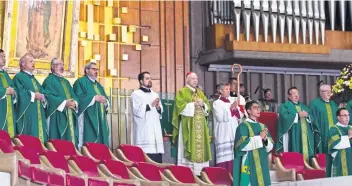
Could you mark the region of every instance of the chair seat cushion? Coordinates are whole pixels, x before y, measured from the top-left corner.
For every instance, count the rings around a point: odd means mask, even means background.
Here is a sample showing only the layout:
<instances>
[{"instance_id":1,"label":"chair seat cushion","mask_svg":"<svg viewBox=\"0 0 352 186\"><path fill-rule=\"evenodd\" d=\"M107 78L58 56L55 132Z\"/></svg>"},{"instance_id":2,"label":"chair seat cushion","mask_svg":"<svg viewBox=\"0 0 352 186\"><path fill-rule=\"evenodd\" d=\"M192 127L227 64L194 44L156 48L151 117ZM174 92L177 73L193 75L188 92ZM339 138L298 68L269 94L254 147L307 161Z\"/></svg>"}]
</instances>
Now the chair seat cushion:
<instances>
[{"instance_id":1,"label":"chair seat cushion","mask_svg":"<svg viewBox=\"0 0 352 186\"><path fill-rule=\"evenodd\" d=\"M144 177L151 181L162 181L162 180L161 176L160 171L163 171L160 168L154 165L146 163L136 163L136 166L137 168Z\"/></svg>"},{"instance_id":2,"label":"chair seat cushion","mask_svg":"<svg viewBox=\"0 0 352 186\"><path fill-rule=\"evenodd\" d=\"M125 145L120 145L120 148L125 156L131 161L134 162L146 162L146 160L144 156L143 150L139 147L130 145L127 145L123 144Z\"/></svg>"},{"instance_id":3,"label":"chair seat cushion","mask_svg":"<svg viewBox=\"0 0 352 186\"><path fill-rule=\"evenodd\" d=\"M112 159L110 152L110 150L106 145L97 143L85 143L85 145L91 155L95 158L99 160L103 160Z\"/></svg>"},{"instance_id":4,"label":"chair seat cushion","mask_svg":"<svg viewBox=\"0 0 352 186\"><path fill-rule=\"evenodd\" d=\"M66 175L66 186L85 186L85 180L82 178L74 176L67 174Z\"/></svg>"},{"instance_id":5,"label":"chair seat cushion","mask_svg":"<svg viewBox=\"0 0 352 186\"><path fill-rule=\"evenodd\" d=\"M205 172L212 183L220 185L232 185L232 181L230 175L230 174L226 169L218 167L205 167L207 168L203 168L204 173Z\"/></svg>"},{"instance_id":6,"label":"chair seat cushion","mask_svg":"<svg viewBox=\"0 0 352 186\"><path fill-rule=\"evenodd\" d=\"M321 178L325 178L326 176L326 172L323 170L305 170L301 172L303 176L304 180L316 179Z\"/></svg>"},{"instance_id":7,"label":"chair seat cushion","mask_svg":"<svg viewBox=\"0 0 352 186\"><path fill-rule=\"evenodd\" d=\"M123 179L129 179L129 176L127 168L123 162L121 162L113 160L105 160L100 163L104 163L107 168L108 168L111 173L117 176L122 178Z\"/></svg>"},{"instance_id":8,"label":"chair seat cushion","mask_svg":"<svg viewBox=\"0 0 352 186\"><path fill-rule=\"evenodd\" d=\"M191 183L191 184L195 183L195 180L194 175L190 168L183 166L169 166L168 169L170 170L177 180L183 183Z\"/></svg>"},{"instance_id":9,"label":"chair seat cushion","mask_svg":"<svg viewBox=\"0 0 352 186\"><path fill-rule=\"evenodd\" d=\"M53 139L48 142L52 143L57 152L59 152L63 154L65 156L70 156L77 155L75 146L74 145L72 142L65 140L61 140Z\"/></svg>"}]
</instances>

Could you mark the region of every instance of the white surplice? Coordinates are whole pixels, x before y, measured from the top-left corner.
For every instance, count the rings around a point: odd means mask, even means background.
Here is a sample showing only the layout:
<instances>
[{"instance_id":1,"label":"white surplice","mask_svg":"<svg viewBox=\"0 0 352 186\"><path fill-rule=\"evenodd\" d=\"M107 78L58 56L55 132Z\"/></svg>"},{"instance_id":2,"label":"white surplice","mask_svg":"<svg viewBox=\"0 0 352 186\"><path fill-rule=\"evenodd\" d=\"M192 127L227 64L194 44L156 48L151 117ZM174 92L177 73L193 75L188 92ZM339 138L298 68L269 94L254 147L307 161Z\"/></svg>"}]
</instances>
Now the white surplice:
<instances>
[{"instance_id":1,"label":"white surplice","mask_svg":"<svg viewBox=\"0 0 352 186\"><path fill-rule=\"evenodd\" d=\"M133 91L131 96L131 100L133 117L131 144L138 146L143 149L144 153L164 153L163 139L161 125L160 121L163 110L161 102L159 103L161 110L160 115L156 108L151 105L154 100L159 97L154 91L149 92L145 92L140 89ZM147 111L146 112L147 108L147 104L151 110Z\"/></svg>"},{"instance_id":2,"label":"white surplice","mask_svg":"<svg viewBox=\"0 0 352 186\"><path fill-rule=\"evenodd\" d=\"M189 160L184 157L184 148L182 130L182 121L181 121L179 126L178 145L177 164L177 165L189 167L196 175L200 175L201 171L204 167L209 167L209 161L201 163L197 163L189 161ZM184 109L180 114L187 117L193 117L195 112L195 107L194 102L191 102L187 104ZM204 106L204 112L205 116L208 116L209 113L208 112L209 109L207 105L205 103ZM194 93L195 89L187 85Z\"/></svg>"},{"instance_id":3,"label":"white surplice","mask_svg":"<svg viewBox=\"0 0 352 186\"><path fill-rule=\"evenodd\" d=\"M234 143L236 130L240 120L243 116L242 112L239 111L239 107L237 107L238 113L240 114L240 118L238 118L234 115L233 117L230 109L232 102L225 102L219 98L218 100L214 101L213 105L214 125L215 146L216 150L216 164L223 162L232 161L234 157Z\"/></svg>"}]
</instances>

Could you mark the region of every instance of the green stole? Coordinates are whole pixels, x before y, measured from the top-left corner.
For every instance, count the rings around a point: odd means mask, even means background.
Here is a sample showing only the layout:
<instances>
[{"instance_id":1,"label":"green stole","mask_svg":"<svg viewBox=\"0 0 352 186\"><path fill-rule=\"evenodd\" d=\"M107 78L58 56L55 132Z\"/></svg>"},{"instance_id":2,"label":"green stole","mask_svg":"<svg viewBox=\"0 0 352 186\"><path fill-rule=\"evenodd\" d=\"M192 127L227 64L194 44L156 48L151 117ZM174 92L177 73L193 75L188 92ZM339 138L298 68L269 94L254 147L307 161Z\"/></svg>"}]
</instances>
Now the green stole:
<instances>
[{"instance_id":1,"label":"green stole","mask_svg":"<svg viewBox=\"0 0 352 186\"><path fill-rule=\"evenodd\" d=\"M338 108L335 102L331 100L328 102L326 102L321 98L320 97L313 100L310 105L310 108L314 122L312 123L315 129L316 135L314 136L315 148L317 152L318 153L322 153L327 154L328 152L328 142L329 128L334 125L337 121L336 113L338 109Z\"/></svg>"},{"instance_id":2,"label":"green stole","mask_svg":"<svg viewBox=\"0 0 352 186\"><path fill-rule=\"evenodd\" d=\"M75 143L74 126L72 109L66 109L66 116L67 114L70 130L72 142L73 144L77 144ZM69 90L68 89L64 80L62 79L61 78L60 82L63 87L67 101L68 99L72 99L72 97Z\"/></svg>"},{"instance_id":3,"label":"green stole","mask_svg":"<svg viewBox=\"0 0 352 186\"><path fill-rule=\"evenodd\" d=\"M6 95L6 90L9 86L8 82L3 71L0 71L0 76L2 84L5 89L6 103L6 118L2 127L2 129L3 131L7 123L7 131L12 139L12 136L13 138L15 134L14 123L14 118L13 114L14 114L13 110L13 106L12 97L11 95Z\"/></svg>"},{"instance_id":4,"label":"green stole","mask_svg":"<svg viewBox=\"0 0 352 186\"><path fill-rule=\"evenodd\" d=\"M342 149L338 150L333 148L341 141L341 137L348 134L348 130L352 129L351 128L350 126L344 127L334 125L330 127L329 134L329 139L328 148L330 156L327 157L327 176L329 177L342 176L346 176L351 175L352 171L352 160L350 160L352 155L351 151L351 147L346 149ZM337 152L337 153L334 159L332 158L331 154L335 152Z\"/></svg>"},{"instance_id":5,"label":"green stole","mask_svg":"<svg viewBox=\"0 0 352 186\"><path fill-rule=\"evenodd\" d=\"M305 105L299 104L301 103L296 104L290 101L287 101L283 104L282 104L279 116L278 133L278 141L276 144L276 154L283 152L283 137L287 132L289 136L288 152L298 152L303 154L305 161L310 162L310 157L314 156L314 151L312 146L314 143L313 128L310 123L307 123L306 118L299 118L298 123L293 123L297 113L304 110L310 115L309 109Z\"/></svg>"},{"instance_id":6,"label":"green stole","mask_svg":"<svg viewBox=\"0 0 352 186\"><path fill-rule=\"evenodd\" d=\"M44 142L44 138L42 125L43 125L42 121L41 106L41 101L37 100L39 101L35 101L37 102L37 109L38 123L39 139L40 139L43 144ZM32 82L35 92L39 92L39 89L34 78L32 78Z\"/></svg>"},{"instance_id":7,"label":"green stole","mask_svg":"<svg viewBox=\"0 0 352 186\"><path fill-rule=\"evenodd\" d=\"M207 125L207 120L202 107L195 107L194 116L192 117L187 117L180 114L184 109L188 103L194 102L197 100L201 99L208 107L210 110L210 105L206 97L202 91L198 89L194 92L187 86L179 90L175 98L175 104L174 106L172 123L173 127L173 142L175 143L178 138L179 129L179 125L182 124L182 131L184 150L184 158L188 159L189 161L197 163L201 163L209 161L211 158L210 142L209 129Z\"/></svg>"},{"instance_id":8,"label":"green stole","mask_svg":"<svg viewBox=\"0 0 352 186\"><path fill-rule=\"evenodd\" d=\"M352 100L350 100L347 105L347 108L350 114L352 113ZM352 125L352 116L350 116L350 125Z\"/></svg>"},{"instance_id":9,"label":"green stole","mask_svg":"<svg viewBox=\"0 0 352 186\"><path fill-rule=\"evenodd\" d=\"M251 123L245 121L239 125L236 131L235 140L235 149L234 147L235 154L233 172L233 177L237 179L233 179L233 185L236 186L249 185L249 181L252 186L265 186L271 184L268 163L268 153L264 145L262 148L255 149L247 152L241 150L250 142L250 138L259 135L262 130L267 127L263 124L257 122ZM247 153L247 158L242 166L242 160ZM267 139L271 141L274 144L269 132Z\"/></svg>"}]
</instances>

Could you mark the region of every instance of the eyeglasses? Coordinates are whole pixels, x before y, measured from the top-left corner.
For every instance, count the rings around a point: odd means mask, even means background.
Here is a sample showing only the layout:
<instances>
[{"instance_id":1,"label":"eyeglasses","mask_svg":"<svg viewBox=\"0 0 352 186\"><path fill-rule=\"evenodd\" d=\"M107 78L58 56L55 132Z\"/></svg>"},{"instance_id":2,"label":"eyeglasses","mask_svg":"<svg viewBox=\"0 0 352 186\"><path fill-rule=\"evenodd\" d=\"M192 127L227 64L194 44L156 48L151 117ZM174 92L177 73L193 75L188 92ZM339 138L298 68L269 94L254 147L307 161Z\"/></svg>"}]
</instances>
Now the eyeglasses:
<instances>
[{"instance_id":1,"label":"eyeglasses","mask_svg":"<svg viewBox=\"0 0 352 186\"><path fill-rule=\"evenodd\" d=\"M96 68L88 68L93 70L95 71L98 71L100 69Z\"/></svg>"},{"instance_id":2,"label":"eyeglasses","mask_svg":"<svg viewBox=\"0 0 352 186\"><path fill-rule=\"evenodd\" d=\"M338 116L345 117L349 117L351 115L340 115Z\"/></svg>"}]
</instances>

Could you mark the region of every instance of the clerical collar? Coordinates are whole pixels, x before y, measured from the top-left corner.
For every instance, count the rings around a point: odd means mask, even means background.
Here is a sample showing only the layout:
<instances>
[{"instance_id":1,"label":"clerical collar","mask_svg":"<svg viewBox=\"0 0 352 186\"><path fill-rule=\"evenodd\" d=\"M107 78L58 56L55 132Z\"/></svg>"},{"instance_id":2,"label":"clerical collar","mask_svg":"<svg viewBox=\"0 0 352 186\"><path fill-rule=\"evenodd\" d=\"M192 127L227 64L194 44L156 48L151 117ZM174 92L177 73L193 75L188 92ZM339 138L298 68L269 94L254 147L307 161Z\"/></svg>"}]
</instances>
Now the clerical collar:
<instances>
[{"instance_id":1,"label":"clerical collar","mask_svg":"<svg viewBox=\"0 0 352 186\"><path fill-rule=\"evenodd\" d=\"M320 97L323 102L329 103L331 101L329 100L325 100L321 97Z\"/></svg>"},{"instance_id":2,"label":"clerical collar","mask_svg":"<svg viewBox=\"0 0 352 186\"><path fill-rule=\"evenodd\" d=\"M33 76L33 73L23 70L23 72L27 73L28 75Z\"/></svg>"},{"instance_id":3,"label":"clerical collar","mask_svg":"<svg viewBox=\"0 0 352 186\"><path fill-rule=\"evenodd\" d=\"M341 127L345 127L344 128L349 126L350 125L345 125L340 123L339 121L336 125Z\"/></svg>"},{"instance_id":4,"label":"clerical collar","mask_svg":"<svg viewBox=\"0 0 352 186\"><path fill-rule=\"evenodd\" d=\"M258 122L248 117L246 120L247 122L256 123Z\"/></svg>"},{"instance_id":5,"label":"clerical collar","mask_svg":"<svg viewBox=\"0 0 352 186\"><path fill-rule=\"evenodd\" d=\"M298 102L293 102L293 101L289 99L289 100L292 104L297 105L300 103Z\"/></svg>"},{"instance_id":6,"label":"clerical collar","mask_svg":"<svg viewBox=\"0 0 352 186\"><path fill-rule=\"evenodd\" d=\"M149 88L144 87L140 87L140 91L141 90L146 93L152 92L151 91L151 89Z\"/></svg>"},{"instance_id":7,"label":"clerical collar","mask_svg":"<svg viewBox=\"0 0 352 186\"><path fill-rule=\"evenodd\" d=\"M220 97L219 99L224 102L226 103L230 103L229 99L221 96Z\"/></svg>"},{"instance_id":8,"label":"clerical collar","mask_svg":"<svg viewBox=\"0 0 352 186\"><path fill-rule=\"evenodd\" d=\"M93 79L87 75L86 75L88 78L89 79L94 83L97 82L95 81L97 80Z\"/></svg>"},{"instance_id":9,"label":"clerical collar","mask_svg":"<svg viewBox=\"0 0 352 186\"><path fill-rule=\"evenodd\" d=\"M54 75L61 78L64 77L60 75L55 73L51 73Z\"/></svg>"},{"instance_id":10,"label":"clerical collar","mask_svg":"<svg viewBox=\"0 0 352 186\"><path fill-rule=\"evenodd\" d=\"M190 89L191 89L192 92L196 92L196 89L187 84L186 86Z\"/></svg>"}]
</instances>

